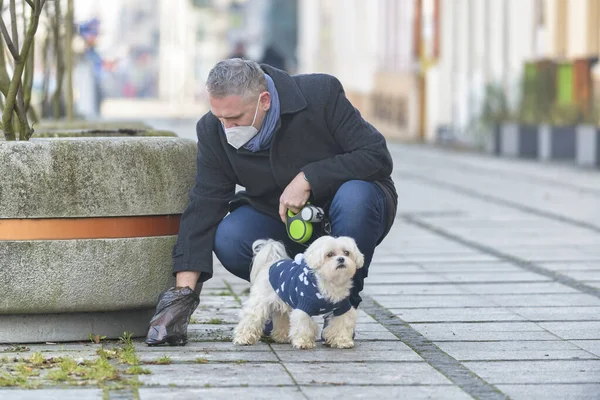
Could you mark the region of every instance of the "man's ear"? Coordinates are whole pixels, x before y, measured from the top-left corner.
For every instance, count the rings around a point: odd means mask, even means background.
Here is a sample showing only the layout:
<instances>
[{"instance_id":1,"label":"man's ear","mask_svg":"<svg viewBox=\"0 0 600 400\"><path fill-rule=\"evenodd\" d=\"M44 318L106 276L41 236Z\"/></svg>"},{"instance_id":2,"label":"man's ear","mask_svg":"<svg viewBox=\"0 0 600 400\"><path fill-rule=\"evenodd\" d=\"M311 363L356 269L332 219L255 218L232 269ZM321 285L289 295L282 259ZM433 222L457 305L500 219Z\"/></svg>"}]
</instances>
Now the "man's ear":
<instances>
[{"instance_id":1,"label":"man's ear","mask_svg":"<svg viewBox=\"0 0 600 400\"><path fill-rule=\"evenodd\" d=\"M260 106L265 112L269 110L271 105L271 97L269 92L267 91L261 93Z\"/></svg>"}]
</instances>

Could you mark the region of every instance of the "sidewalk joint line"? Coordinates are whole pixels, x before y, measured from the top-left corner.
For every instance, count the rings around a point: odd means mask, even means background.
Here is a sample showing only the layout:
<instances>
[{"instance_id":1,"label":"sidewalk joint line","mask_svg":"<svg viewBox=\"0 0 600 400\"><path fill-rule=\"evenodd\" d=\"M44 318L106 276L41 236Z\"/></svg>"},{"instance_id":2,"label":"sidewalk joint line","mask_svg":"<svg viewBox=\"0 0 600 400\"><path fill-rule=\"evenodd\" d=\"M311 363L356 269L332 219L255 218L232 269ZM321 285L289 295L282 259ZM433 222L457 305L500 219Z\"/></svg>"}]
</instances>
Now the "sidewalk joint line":
<instances>
[{"instance_id":1,"label":"sidewalk joint line","mask_svg":"<svg viewBox=\"0 0 600 400\"><path fill-rule=\"evenodd\" d=\"M288 369L275 350L272 346L271 343L267 343L267 344L279 362L279 363L284 369L296 387L302 395L302 396L308 400L309 400L309 398L306 393L302 390L302 388Z\"/></svg>"},{"instance_id":2,"label":"sidewalk joint line","mask_svg":"<svg viewBox=\"0 0 600 400\"><path fill-rule=\"evenodd\" d=\"M457 360L442 350L432 342L392 312L378 303L369 296L364 295L360 308L382 325L425 360L431 366L468 394L475 398L496 399L506 399L509 398L493 385L484 380Z\"/></svg>"},{"instance_id":3,"label":"sidewalk joint line","mask_svg":"<svg viewBox=\"0 0 600 400\"><path fill-rule=\"evenodd\" d=\"M500 251L490 247L462 237L424 221L416 217L403 217L403 220L407 223L421 228L437 235L484 253L513 264L527 271L548 277L555 281L584 293L600 298L600 288L588 285L570 277L554 271L548 270L539 266L534 263Z\"/></svg>"},{"instance_id":4,"label":"sidewalk joint line","mask_svg":"<svg viewBox=\"0 0 600 400\"><path fill-rule=\"evenodd\" d=\"M422 176L417 174L406 172L395 172L396 176L421 182L434 187L444 188L448 190L492 203L518 210L522 212L568 224L591 231L597 234L600 233L600 227L590 223L569 217L550 211L546 211L538 209L509 200L504 199L491 195L484 194L472 189L468 189L456 184L446 182L442 182L435 179ZM404 214L399 217L406 220L407 216Z\"/></svg>"}]
</instances>

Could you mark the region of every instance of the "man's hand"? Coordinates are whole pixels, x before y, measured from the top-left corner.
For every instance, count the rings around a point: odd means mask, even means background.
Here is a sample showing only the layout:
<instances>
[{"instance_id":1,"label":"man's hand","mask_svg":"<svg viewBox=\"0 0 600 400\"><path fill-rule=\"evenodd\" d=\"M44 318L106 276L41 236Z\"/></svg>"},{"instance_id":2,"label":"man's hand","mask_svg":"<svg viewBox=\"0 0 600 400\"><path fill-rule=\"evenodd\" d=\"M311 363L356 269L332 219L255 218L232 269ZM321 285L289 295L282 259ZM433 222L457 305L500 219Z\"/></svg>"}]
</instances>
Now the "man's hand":
<instances>
[{"instance_id":1,"label":"man's hand","mask_svg":"<svg viewBox=\"0 0 600 400\"><path fill-rule=\"evenodd\" d=\"M279 214L284 224L286 221L287 209L291 210L295 214L299 212L306 203L310 195L311 188L309 183L305 178L303 172L300 172L288 185L283 192L280 198L279 210Z\"/></svg>"}]
</instances>

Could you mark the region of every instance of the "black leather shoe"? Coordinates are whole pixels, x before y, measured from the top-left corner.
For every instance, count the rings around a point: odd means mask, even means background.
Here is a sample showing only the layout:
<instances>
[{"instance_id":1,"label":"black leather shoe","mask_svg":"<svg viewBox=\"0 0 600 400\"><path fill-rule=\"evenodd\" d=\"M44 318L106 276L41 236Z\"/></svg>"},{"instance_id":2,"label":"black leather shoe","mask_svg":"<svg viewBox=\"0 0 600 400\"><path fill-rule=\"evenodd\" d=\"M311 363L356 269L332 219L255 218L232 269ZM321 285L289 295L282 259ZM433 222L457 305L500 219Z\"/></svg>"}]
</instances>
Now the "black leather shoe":
<instances>
[{"instance_id":1,"label":"black leather shoe","mask_svg":"<svg viewBox=\"0 0 600 400\"><path fill-rule=\"evenodd\" d=\"M187 344L187 329L191 316L199 304L199 294L189 287L175 287L168 290L160 295L155 315L151 320L145 343L151 346L160 345L166 343L172 346L182 346Z\"/></svg>"}]
</instances>

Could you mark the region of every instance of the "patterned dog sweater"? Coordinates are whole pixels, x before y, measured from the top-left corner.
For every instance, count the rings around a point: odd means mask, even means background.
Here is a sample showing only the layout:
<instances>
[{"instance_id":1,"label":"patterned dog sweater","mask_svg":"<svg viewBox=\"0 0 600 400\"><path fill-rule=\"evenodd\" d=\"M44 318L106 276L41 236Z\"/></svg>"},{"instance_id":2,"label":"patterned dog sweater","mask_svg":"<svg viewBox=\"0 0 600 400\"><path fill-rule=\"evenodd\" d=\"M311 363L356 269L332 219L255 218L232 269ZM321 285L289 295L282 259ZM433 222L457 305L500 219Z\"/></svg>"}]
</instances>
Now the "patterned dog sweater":
<instances>
[{"instance_id":1,"label":"patterned dog sweater","mask_svg":"<svg viewBox=\"0 0 600 400\"><path fill-rule=\"evenodd\" d=\"M282 260L277 262L270 267L269 274L269 280L274 290L284 302L294 309L299 309L304 311L311 316L316 316L331 312L336 316L340 316L350 310L351 306L349 297L337 303L333 303L324 299L318 289L315 276L303 259L302 254L298 254L294 260Z\"/></svg>"}]
</instances>

